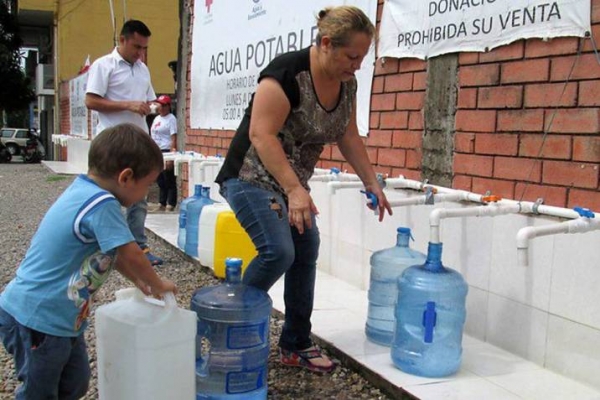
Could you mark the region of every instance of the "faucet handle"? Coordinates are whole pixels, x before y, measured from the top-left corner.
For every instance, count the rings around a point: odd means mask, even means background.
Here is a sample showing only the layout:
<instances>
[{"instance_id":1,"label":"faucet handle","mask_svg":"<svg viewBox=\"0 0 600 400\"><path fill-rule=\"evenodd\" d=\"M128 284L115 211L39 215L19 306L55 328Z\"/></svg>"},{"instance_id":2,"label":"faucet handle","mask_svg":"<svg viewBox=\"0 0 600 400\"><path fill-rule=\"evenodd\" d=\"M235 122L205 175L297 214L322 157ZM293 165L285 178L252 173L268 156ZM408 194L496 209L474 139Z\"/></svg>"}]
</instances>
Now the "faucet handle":
<instances>
[{"instance_id":1,"label":"faucet handle","mask_svg":"<svg viewBox=\"0 0 600 400\"><path fill-rule=\"evenodd\" d=\"M484 195L481 200L486 203L494 202L498 202L502 200L502 197L500 196L488 194Z\"/></svg>"},{"instance_id":2,"label":"faucet handle","mask_svg":"<svg viewBox=\"0 0 600 400\"><path fill-rule=\"evenodd\" d=\"M581 217L591 218L595 218L595 213L588 208L578 207L574 207L573 210L578 213Z\"/></svg>"},{"instance_id":3,"label":"faucet handle","mask_svg":"<svg viewBox=\"0 0 600 400\"><path fill-rule=\"evenodd\" d=\"M437 189L431 186L427 186L422 189L425 193L425 204L428 205L432 205L436 202L435 201L434 195L437 193Z\"/></svg>"},{"instance_id":4,"label":"faucet handle","mask_svg":"<svg viewBox=\"0 0 600 400\"><path fill-rule=\"evenodd\" d=\"M373 193L369 191L362 190L360 192L364 194L367 198L367 206L372 209L376 209L378 205L378 200L377 196Z\"/></svg>"}]
</instances>

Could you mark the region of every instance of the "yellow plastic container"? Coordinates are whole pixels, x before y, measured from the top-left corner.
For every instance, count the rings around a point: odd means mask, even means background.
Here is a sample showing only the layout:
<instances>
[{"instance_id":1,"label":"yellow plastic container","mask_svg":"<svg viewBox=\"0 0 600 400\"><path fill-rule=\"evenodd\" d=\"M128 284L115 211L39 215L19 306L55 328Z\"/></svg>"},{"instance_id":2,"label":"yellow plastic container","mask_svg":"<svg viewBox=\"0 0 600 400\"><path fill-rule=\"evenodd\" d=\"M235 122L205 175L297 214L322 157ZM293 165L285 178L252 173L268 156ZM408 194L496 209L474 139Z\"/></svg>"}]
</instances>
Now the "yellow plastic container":
<instances>
[{"instance_id":1,"label":"yellow plastic container","mask_svg":"<svg viewBox=\"0 0 600 400\"><path fill-rule=\"evenodd\" d=\"M239 223L233 211L223 211L217 217L215 231L214 271L215 276L225 278L225 259L229 257L241 258L243 260L242 269L243 271L257 254L255 247L249 236Z\"/></svg>"},{"instance_id":2,"label":"yellow plastic container","mask_svg":"<svg viewBox=\"0 0 600 400\"><path fill-rule=\"evenodd\" d=\"M250 238L237 220L234 213L228 206L221 203L216 203L204 207L200 218L199 227L199 248L198 250L200 262L214 270L214 275L221 278L225 278L225 259L229 257L241 258L243 262L242 268L244 271L247 266L257 254L255 247Z\"/></svg>"}]
</instances>

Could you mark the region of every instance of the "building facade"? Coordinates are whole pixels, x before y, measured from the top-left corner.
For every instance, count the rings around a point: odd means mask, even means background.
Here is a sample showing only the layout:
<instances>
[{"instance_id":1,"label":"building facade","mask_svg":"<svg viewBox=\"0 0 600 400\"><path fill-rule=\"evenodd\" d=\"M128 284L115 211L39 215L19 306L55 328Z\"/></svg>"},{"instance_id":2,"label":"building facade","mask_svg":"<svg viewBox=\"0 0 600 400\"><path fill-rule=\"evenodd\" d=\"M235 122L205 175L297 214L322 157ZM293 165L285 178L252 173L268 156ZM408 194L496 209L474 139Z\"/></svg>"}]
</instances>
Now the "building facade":
<instances>
[{"instance_id":1,"label":"building facade","mask_svg":"<svg viewBox=\"0 0 600 400\"><path fill-rule=\"evenodd\" d=\"M28 74L36 81L37 106L33 108L33 125L38 127L45 138L50 138L53 133L70 133L62 128L60 115L63 105L59 100L60 82L66 82L78 75L88 59L91 63L97 58L110 52L117 42L121 26L127 19L140 19L151 29L152 35L147 55L147 61L156 93L174 94L175 88L172 70L168 64L177 60L177 51L179 31L179 3L154 0L74 0L18 0L16 7L24 48L28 50L27 65Z\"/></svg>"}]
</instances>

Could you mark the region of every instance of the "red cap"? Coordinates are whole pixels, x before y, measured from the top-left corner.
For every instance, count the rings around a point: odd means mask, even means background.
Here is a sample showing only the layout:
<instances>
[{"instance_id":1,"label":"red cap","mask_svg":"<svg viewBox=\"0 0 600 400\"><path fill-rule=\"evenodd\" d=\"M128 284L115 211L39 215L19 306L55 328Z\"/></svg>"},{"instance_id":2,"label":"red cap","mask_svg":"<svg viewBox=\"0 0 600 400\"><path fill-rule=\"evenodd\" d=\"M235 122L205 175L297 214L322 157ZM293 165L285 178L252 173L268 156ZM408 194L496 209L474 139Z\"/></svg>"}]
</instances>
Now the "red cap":
<instances>
[{"instance_id":1,"label":"red cap","mask_svg":"<svg viewBox=\"0 0 600 400\"><path fill-rule=\"evenodd\" d=\"M156 102L164 105L168 104L169 106L171 103L171 98L167 95L160 95L156 100Z\"/></svg>"}]
</instances>

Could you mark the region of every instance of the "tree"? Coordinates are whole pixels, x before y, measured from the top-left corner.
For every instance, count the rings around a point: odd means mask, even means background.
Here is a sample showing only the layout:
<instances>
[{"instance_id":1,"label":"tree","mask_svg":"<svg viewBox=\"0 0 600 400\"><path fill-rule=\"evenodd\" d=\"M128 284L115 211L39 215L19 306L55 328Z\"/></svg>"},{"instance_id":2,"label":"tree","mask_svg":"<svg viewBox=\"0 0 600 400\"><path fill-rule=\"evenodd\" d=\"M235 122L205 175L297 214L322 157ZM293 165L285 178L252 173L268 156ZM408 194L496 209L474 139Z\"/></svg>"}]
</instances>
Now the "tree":
<instances>
[{"instance_id":1,"label":"tree","mask_svg":"<svg viewBox=\"0 0 600 400\"><path fill-rule=\"evenodd\" d=\"M16 18L13 14L7 0L0 0L0 83L0 111L6 111L10 112L25 109L35 98L35 94L30 86L30 80L21 68L20 61L21 57L20 50L22 40L19 34L19 29Z\"/></svg>"}]
</instances>

